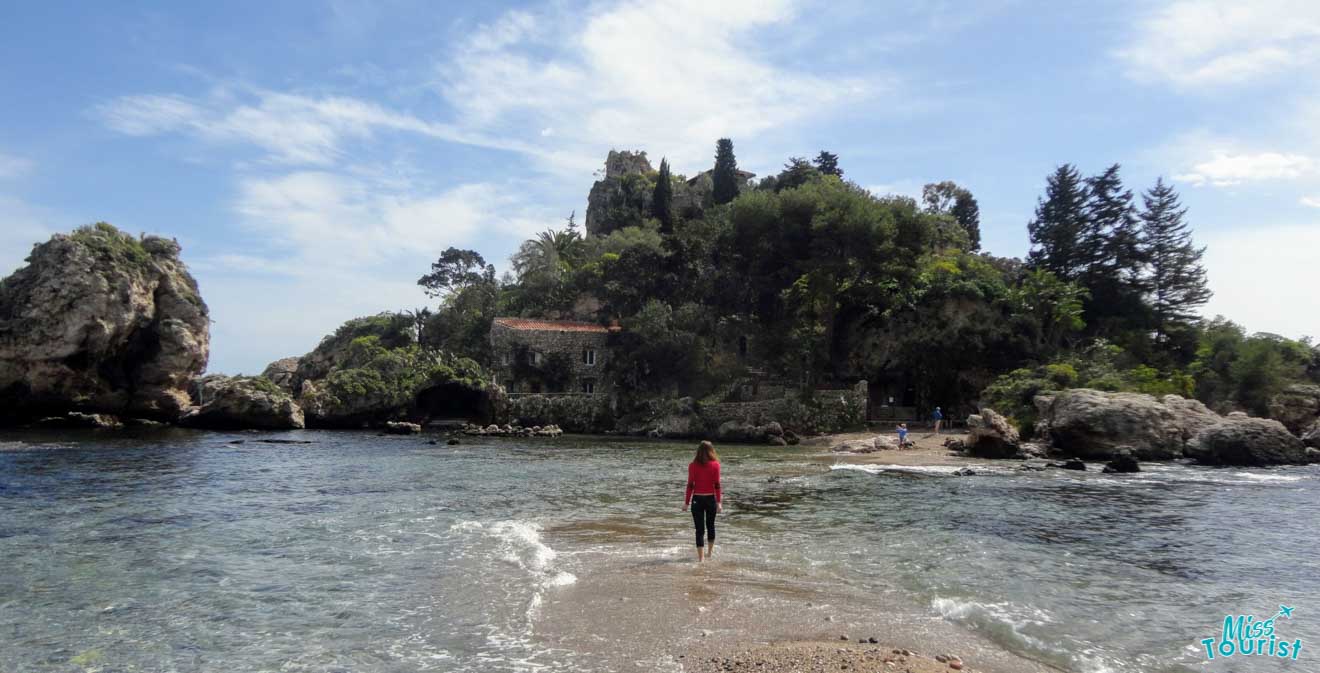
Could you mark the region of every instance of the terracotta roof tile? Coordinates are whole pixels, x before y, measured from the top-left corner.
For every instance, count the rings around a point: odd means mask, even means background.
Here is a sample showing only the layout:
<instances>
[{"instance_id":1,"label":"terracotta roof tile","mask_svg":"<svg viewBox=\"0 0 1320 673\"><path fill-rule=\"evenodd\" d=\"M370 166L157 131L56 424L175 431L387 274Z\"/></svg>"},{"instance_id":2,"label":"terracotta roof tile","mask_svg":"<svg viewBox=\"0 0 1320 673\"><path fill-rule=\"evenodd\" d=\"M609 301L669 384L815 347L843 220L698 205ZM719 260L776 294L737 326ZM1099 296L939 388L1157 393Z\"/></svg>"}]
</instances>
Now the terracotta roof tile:
<instances>
[{"instance_id":1,"label":"terracotta roof tile","mask_svg":"<svg viewBox=\"0 0 1320 673\"><path fill-rule=\"evenodd\" d=\"M604 326L593 323L569 321L511 318L495 318L494 324L521 331L556 331L575 332L608 333L608 329Z\"/></svg>"}]
</instances>

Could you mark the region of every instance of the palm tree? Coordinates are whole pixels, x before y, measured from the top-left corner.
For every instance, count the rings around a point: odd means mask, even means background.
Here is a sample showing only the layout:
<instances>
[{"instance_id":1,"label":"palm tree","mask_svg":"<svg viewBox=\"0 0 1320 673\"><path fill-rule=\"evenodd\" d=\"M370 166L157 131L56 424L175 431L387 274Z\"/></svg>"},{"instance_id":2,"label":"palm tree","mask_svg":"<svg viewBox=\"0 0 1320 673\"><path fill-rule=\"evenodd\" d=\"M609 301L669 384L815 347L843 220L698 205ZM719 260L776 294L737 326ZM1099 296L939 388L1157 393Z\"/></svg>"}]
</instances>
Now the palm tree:
<instances>
[{"instance_id":1,"label":"palm tree","mask_svg":"<svg viewBox=\"0 0 1320 673\"><path fill-rule=\"evenodd\" d=\"M562 274L572 270L581 259L584 248L584 241L578 233L571 229L561 230L547 229L535 237L524 242L512 259L513 269L520 279L538 276L547 280L557 280Z\"/></svg>"}]
</instances>

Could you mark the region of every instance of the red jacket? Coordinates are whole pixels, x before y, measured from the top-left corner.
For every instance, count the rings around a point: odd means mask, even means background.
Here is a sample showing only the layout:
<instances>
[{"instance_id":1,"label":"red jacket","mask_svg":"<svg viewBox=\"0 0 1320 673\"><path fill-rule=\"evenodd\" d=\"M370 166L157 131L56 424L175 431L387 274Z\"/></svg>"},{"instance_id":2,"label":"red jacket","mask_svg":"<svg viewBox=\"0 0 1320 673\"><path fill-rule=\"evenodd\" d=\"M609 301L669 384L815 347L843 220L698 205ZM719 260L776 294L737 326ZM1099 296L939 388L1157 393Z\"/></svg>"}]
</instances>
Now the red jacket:
<instances>
[{"instance_id":1,"label":"red jacket","mask_svg":"<svg viewBox=\"0 0 1320 673\"><path fill-rule=\"evenodd\" d=\"M685 495L685 506L689 505L694 493L705 494L714 493L717 502L722 502L722 496L720 476L720 464L717 460L704 463L693 462L688 465L688 480Z\"/></svg>"}]
</instances>

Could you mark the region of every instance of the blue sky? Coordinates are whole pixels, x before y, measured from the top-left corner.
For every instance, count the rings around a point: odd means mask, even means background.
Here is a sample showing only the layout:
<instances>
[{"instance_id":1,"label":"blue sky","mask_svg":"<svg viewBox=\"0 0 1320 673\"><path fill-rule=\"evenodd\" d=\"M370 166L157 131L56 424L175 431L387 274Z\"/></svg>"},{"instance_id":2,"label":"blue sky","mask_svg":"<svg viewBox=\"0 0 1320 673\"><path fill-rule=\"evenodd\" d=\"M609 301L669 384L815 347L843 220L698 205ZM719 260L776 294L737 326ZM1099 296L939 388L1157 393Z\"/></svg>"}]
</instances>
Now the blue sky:
<instances>
[{"instance_id":1,"label":"blue sky","mask_svg":"<svg viewBox=\"0 0 1320 673\"><path fill-rule=\"evenodd\" d=\"M522 239L584 209L587 191L609 148L643 149L688 174L710 167L715 138L731 136L742 169L775 173L788 156L839 153L846 177L879 193L918 194L923 183L952 178L980 200L986 249L1000 255L1026 254L1026 225L1048 172L1067 161L1092 174L1117 161L1130 188L1145 189L1161 174L1176 182L1202 245L1216 297L1207 308L1262 332L1320 336L1316 292L1320 281L1320 3L1303 0L1160 2L557 2L520 4L337 0L325 2L134 3L9 3L0 12L0 275L19 266L32 242L101 219L131 231L176 236L213 312L211 371L254 373L276 358L304 353L344 319L427 304L414 282L447 246L473 247L501 266Z\"/></svg>"}]
</instances>

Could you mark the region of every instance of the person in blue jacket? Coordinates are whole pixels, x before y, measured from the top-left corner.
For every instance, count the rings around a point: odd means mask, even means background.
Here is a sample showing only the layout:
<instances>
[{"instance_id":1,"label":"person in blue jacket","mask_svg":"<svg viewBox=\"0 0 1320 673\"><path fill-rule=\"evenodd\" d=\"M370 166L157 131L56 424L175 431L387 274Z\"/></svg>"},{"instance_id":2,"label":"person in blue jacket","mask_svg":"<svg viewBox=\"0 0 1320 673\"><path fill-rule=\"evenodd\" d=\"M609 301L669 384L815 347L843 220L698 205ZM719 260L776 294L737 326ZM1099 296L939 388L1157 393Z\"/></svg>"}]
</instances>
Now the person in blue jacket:
<instances>
[{"instance_id":1,"label":"person in blue jacket","mask_svg":"<svg viewBox=\"0 0 1320 673\"><path fill-rule=\"evenodd\" d=\"M942 424L943 416L940 407L936 406L931 417L933 421L934 429L934 434L939 435L941 425Z\"/></svg>"}]
</instances>

